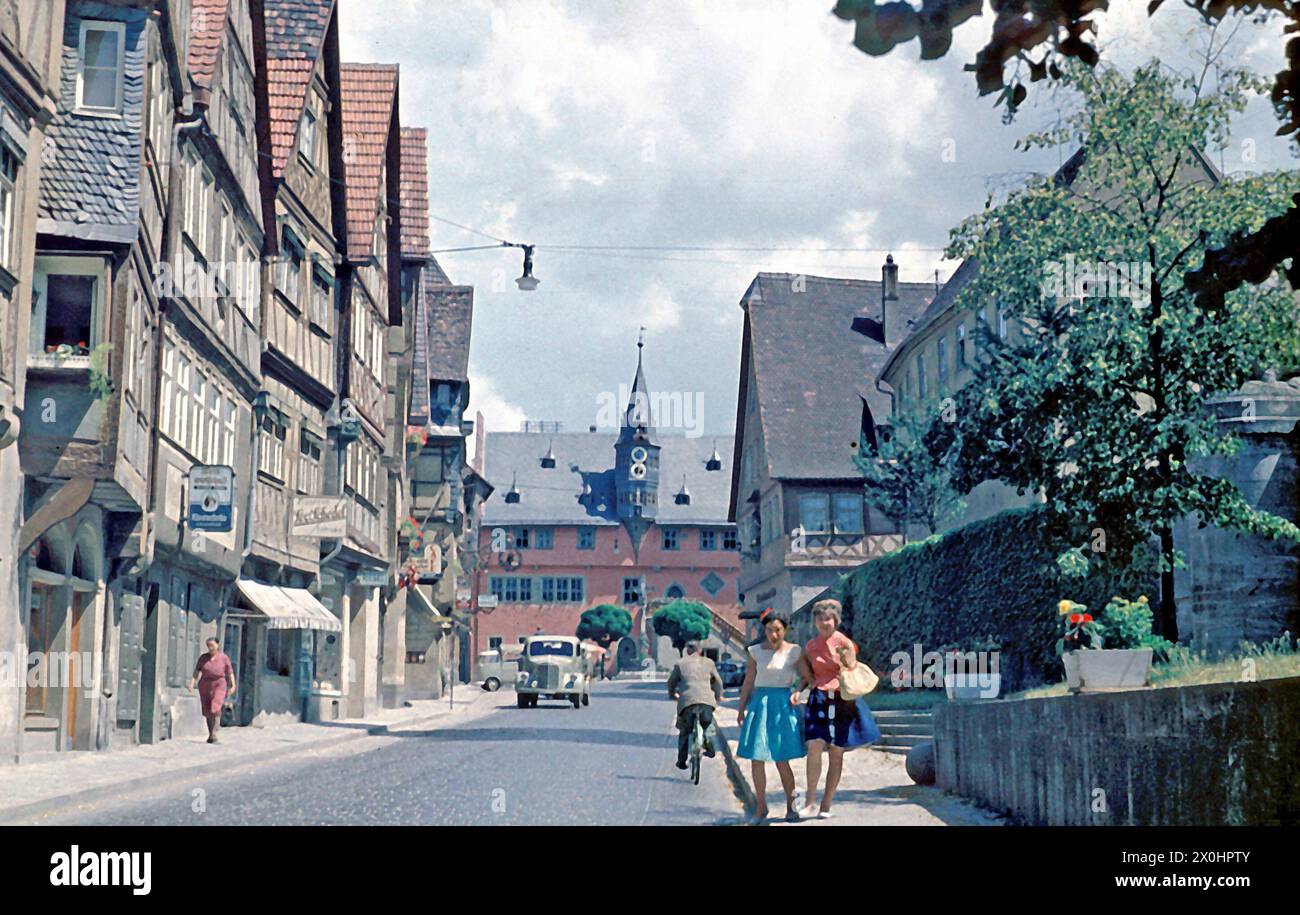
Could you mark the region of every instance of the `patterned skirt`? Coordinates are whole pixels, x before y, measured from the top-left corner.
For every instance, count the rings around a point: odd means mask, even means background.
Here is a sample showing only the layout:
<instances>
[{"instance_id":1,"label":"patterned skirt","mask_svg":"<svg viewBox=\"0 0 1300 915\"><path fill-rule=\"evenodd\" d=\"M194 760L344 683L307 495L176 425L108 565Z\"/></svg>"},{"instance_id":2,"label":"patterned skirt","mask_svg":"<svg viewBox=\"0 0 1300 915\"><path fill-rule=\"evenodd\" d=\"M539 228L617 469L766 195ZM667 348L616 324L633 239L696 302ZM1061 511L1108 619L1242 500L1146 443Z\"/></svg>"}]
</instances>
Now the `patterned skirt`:
<instances>
[{"instance_id":1,"label":"patterned skirt","mask_svg":"<svg viewBox=\"0 0 1300 915\"><path fill-rule=\"evenodd\" d=\"M740 731L736 754L742 758L767 762L780 762L804 757L806 753L802 732L800 710L790 704L791 689L782 687L764 687L754 689L747 706L745 719Z\"/></svg>"},{"instance_id":2,"label":"patterned skirt","mask_svg":"<svg viewBox=\"0 0 1300 915\"><path fill-rule=\"evenodd\" d=\"M864 698L849 700L842 698L837 691L830 691L814 688L810 692L805 719L803 735L806 740L821 740L835 747L847 749L868 745L879 740L881 733Z\"/></svg>"}]
</instances>

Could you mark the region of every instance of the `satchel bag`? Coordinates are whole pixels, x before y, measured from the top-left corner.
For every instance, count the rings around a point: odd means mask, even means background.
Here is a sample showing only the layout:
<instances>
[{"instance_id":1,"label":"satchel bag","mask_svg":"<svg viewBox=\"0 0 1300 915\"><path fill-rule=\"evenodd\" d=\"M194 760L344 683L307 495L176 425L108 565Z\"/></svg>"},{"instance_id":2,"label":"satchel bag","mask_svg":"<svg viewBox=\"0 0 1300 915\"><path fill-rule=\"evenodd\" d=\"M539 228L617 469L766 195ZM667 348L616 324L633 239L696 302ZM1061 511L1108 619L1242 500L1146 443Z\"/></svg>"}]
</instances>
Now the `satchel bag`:
<instances>
[{"instance_id":1,"label":"satchel bag","mask_svg":"<svg viewBox=\"0 0 1300 915\"><path fill-rule=\"evenodd\" d=\"M879 683L879 677L862 661L858 660L852 667L842 668L838 678L840 695L843 699L852 701L862 697L873 691Z\"/></svg>"}]
</instances>

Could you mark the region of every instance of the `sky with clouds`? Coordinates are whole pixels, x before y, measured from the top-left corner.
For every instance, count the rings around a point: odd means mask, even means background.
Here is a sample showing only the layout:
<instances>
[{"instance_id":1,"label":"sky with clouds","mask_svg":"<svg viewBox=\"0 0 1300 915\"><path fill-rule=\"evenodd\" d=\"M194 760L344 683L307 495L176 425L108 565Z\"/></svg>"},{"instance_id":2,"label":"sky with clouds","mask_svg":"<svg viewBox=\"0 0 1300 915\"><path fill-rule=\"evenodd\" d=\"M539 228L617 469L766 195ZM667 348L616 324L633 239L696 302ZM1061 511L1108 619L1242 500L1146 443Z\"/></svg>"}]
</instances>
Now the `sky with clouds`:
<instances>
[{"instance_id":1,"label":"sky with clouds","mask_svg":"<svg viewBox=\"0 0 1300 915\"><path fill-rule=\"evenodd\" d=\"M516 291L522 256L515 249L438 254L453 281L477 287L470 364L473 409L483 410L488 430L518 430L520 419L558 420L575 432L596 421L601 394L631 383L639 328L645 327L645 363L650 386L702 398L704 434L733 432L741 339L739 299L757 272L770 271L878 279L885 252L893 252L905 281L945 280L955 266L941 259L949 229L1033 171L1051 171L1071 150L1026 155L1013 149L1018 136L1055 121L1071 100L1035 85L1019 118L1010 127L962 68L982 45L992 22L987 14L962 25L947 58L920 62L915 42L873 59L851 47L853 27L829 14L834 0L713 0L634 2L630 0L340 0L344 59L400 63L402 124L430 128L431 230L435 249L493 243L448 223L536 246L537 292ZM1103 59L1127 69L1155 55L1173 67L1189 68L1208 31L1190 11L1169 3L1148 21L1145 0L1117 0L1098 18ZM1269 105L1261 99L1239 121L1228 149L1212 157L1228 171L1296 167ZM1284 65L1280 24L1242 24L1225 57L1271 75ZM695 250L563 251L564 247L668 246ZM1245 139L1255 144L1255 162L1242 161Z\"/></svg>"}]
</instances>

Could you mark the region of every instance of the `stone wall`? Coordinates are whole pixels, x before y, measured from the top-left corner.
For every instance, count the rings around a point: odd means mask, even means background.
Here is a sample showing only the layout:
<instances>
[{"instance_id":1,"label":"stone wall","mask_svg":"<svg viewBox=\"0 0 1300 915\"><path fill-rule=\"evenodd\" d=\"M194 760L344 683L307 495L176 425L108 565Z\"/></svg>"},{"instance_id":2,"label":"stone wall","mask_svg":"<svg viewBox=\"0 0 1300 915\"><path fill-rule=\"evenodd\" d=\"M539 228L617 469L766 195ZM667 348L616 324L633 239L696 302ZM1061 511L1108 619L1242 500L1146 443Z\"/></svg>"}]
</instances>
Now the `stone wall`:
<instances>
[{"instance_id":1,"label":"stone wall","mask_svg":"<svg viewBox=\"0 0 1300 915\"><path fill-rule=\"evenodd\" d=\"M1300 677L1251 683L1229 683L1025 700L946 704L936 708L935 731L938 786L1031 825L1300 825Z\"/></svg>"}]
</instances>

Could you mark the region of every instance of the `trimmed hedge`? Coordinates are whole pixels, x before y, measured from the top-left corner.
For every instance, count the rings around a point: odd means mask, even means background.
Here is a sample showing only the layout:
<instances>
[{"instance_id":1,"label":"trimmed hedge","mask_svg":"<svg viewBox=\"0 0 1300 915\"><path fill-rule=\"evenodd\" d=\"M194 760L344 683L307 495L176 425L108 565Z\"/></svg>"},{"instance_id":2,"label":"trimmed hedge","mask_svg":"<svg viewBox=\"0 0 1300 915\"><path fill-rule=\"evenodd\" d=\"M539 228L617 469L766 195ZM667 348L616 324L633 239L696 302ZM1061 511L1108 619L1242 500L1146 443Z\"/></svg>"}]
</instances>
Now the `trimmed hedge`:
<instances>
[{"instance_id":1,"label":"trimmed hedge","mask_svg":"<svg viewBox=\"0 0 1300 915\"><path fill-rule=\"evenodd\" d=\"M952 646L964 651L998 647L1003 693L1061 680L1063 673L1054 647L1060 633L1056 603L1067 596L1098 614L1119 588L1112 578L1096 574L1083 579L1063 579L1054 562L1063 545L1050 529L1047 510L1037 507L1011 509L927 540L908 544L894 552L869 562L842 578L837 590L845 611L845 623L870 666L886 679L895 666L890 657L897 651L912 653L917 643L925 653Z\"/></svg>"}]
</instances>

